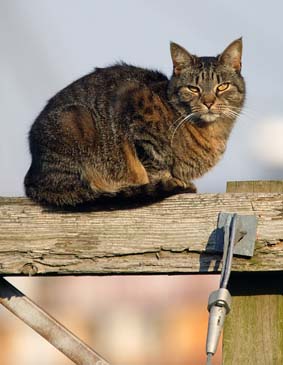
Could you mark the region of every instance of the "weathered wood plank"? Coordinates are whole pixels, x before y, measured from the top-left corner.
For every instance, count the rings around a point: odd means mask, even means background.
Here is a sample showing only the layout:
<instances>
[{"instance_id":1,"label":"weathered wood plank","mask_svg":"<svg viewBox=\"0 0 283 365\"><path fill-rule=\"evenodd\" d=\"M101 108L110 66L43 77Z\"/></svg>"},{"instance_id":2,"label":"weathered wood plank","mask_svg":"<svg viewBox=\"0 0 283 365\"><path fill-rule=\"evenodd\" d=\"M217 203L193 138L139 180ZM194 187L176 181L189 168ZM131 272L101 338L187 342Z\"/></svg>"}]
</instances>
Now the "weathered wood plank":
<instances>
[{"instance_id":1,"label":"weathered wood plank","mask_svg":"<svg viewBox=\"0 0 283 365\"><path fill-rule=\"evenodd\" d=\"M281 270L283 261L283 195L275 193L244 194L185 194L171 197L161 202L148 206L130 209L77 212L56 211L40 207L25 198L0 198L0 275L13 275L56 274L62 275L91 274L139 274L154 273L158 274L183 273L196 273L219 272L221 256L209 253L215 238L213 232L216 227L217 217L220 211L244 214L255 214L258 218L258 233L255 256L251 260L235 258L232 270L241 271L258 271Z\"/></svg>"},{"instance_id":2,"label":"weathered wood plank","mask_svg":"<svg viewBox=\"0 0 283 365\"><path fill-rule=\"evenodd\" d=\"M282 330L283 324L282 319L283 295L248 295L241 297L233 297L233 304L230 318L228 320L230 321L233 315L233 324L227 325L225 329L223 355L223 364L228 365L250 365L254 364L261 365L282 365L283 361L283 350L282 352L283 342ZM230 342L228 345L228 338Z\"/></svg>"},{"instance_id":3,"label":"weathered wood plank","mask_svg":"<svg viewBox=\"0 0 283 365\"><path fill-rule=\"evenodd\" d=\"M232 308L225 322L223 340L223 365L249 365L253 364L262 365L282 365L283 361L283 288L282 284L283 276L283 271L281 272L245 273L233 273L230 280L229 289L232 295Z\"/></svg>"},{"instance_id":4,"label":"weathered wood plank","mask_svg":"<svg viewBox=\"0 0 283 365\"><path fill-rule=\"evenodd\" d=\"M280 256L277 269L282 271L256 273L232 273L229 284L229 289L233 297L232 304L232 309L225 323L223 339L223 365L249 365L253 364L262 365L283 365L283 288L282 284L283 280L283 260ZM283 182L260 181L258 182L242 182L228 183L227 190L235 192L246 191L250 188L254 192L274 192L277 190L282 193ZM267 221L267 225L271 226L273 223ZM264 256L260 259L264 260Z\"/></svg>"},{"instance_id":5,"label":"weathered wood plank","mask_svg":"<svg viewBox=\"0 0 283 365\"><path fill-rule=\"evenodd\" d=\"M283 180L261 180L257 181L235 181L227 182L227 187L226 191L230 193L283 193Z\"/></svg>"}]
</instances>

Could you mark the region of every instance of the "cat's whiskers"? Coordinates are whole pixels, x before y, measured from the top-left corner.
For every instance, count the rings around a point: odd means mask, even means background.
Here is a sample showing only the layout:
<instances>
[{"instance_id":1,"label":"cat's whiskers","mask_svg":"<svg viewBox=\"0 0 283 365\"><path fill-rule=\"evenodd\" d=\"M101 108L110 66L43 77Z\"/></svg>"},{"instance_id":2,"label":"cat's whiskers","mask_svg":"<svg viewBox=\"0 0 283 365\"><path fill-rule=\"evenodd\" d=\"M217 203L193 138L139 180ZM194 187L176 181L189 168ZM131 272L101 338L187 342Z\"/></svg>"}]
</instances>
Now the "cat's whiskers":
<instances>
[{"instance_id":1,"label":"cat's whiskers","mask_svg":"<svg viewBox=\"0 0 283 365\"><path fill-rule=\"evenodd\" d=\"M239 116L242 115L243 115L251 119L256 119L256 115L253 110L245 106L241 108L237 107L230 106L228 107L237 111Z\"/></svg>"},{"instance_id":2,"label":"cat's whiskers","mask_svg":"<svg viewBox=\"0 0 283 365\"><path fill-rule=\"evenodd\" d=\"M234 118L238 117L240 115L238 110L233 110L230 108L226 108L222 110L222 113L227 116L230 116Z\"/></svg>"},{"instance_id":3,"label":"cat's whiskers","mask_svg":"<svg viewBox=\"0 0 283 365\"><path fill-rule=\"evenodd\" d=\"M236 117L244 116L250 119L254 119L256 118L250 115L250 114L243 110L239 110L241 111L236 112Z\"/></svg>"},{"instance_id":4,"label":"cat's whiskers","mask_svg":"<svg viewBox=\"0 0 283 365\"><path fill-rule=\"evenodd\" d=\"M230 111L226 110L221 112L223 113L222 114L226 117L230 119L236 119L236 118L238 115Z\"/></svg>"},{"instance_id":5,"label":"cat's whiskers","mask_svg":"<svg viewBox=\"0 0 283 365\"><path fill-rule=\"evenodd\" d=\"M175 120L174 121L171 125L170 124L169 130L175 126L179 121L181 119L184 117L185 113L184 113L179 116L180 117Z\"/></svg>"},{"instance_id":6,"label":"cat's whiskers","mask_svg":"<svg viewBox=\"0 0 283 365\"><path fill-rule=\"evenodd\" d=\"M174 130L170 140L171 147L172 146L173 140L176 133L178 129L182 126L185 121L189 121L191 120L193 116L195 116L196 113L191 113L189 114L182 119L178 124Z\"/></svg>"},{"instance_id":7,"label":"cat's whiskers","mask_svg":"<svg viewBox=\"0 0 283 365\"><path fill-rule=\"evenodd\" d=\"M242 115L251 119L253 119L256 117L251 116L244 108L242 109L238 107L234 106L220 105L218 108L219 113L230 119L235 119L241 116Z\"/></svg>"},{"instance_id":8,"label":"cat's whiskers","mask_svg":"<svg viewBox=\"0 0 283 365\"><path fill-rule=\"evenodd\" d=\"M194 106L193 108L192 106L192 112L196 114L204 112L203 111L201 107L198 107Z\"/></svg>"},{"instance_id":9,"label":"cat's whiskers","mask_svg":"<svg viewBox=\"0 0 283 365\"><path fill-rule=\"evenodd\" d=\"M244 109L242 109L239 113L239 114L244 116L252 120L258 119L256 118L258 117L254 114L250 113L251 112Z\"/></svg>"},{"instance_id":10,"label":"cat's whiskers","mask_svg":"<svg viewBox=\"0 0 283 365\"><path fill-rule=\"evenodd\" d=\"M240 114L239 115L240 110L239 108L230 106L229 107L226 105L221 104L219 105L218 106L218 110L219 114L221 114L229 118L233 119L237 118Z\"/></svg>"}]
</instances>

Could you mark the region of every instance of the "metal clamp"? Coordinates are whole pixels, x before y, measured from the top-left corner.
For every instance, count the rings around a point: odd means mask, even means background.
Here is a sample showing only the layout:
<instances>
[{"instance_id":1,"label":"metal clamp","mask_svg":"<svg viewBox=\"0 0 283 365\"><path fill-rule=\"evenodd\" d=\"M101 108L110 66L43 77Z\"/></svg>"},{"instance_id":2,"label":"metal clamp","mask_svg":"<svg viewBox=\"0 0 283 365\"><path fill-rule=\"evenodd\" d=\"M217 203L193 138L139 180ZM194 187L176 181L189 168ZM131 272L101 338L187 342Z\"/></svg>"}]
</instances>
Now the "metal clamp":
<instances>
[{"instance_id":1,"label":"metal clamp","mask_svg":"<svg viewBox=\"0 0 283 365\"><path fill-rule=\"evenodd\" d=\"M210 354L215 354L224 322L225 316L229 313L231 306L231 296L228 290L224 288L220 288L210 294L208 302L208 311L210 312L209 319L206 349L207 354L212 353Z\"/></svg>"},{"instance_id":2,"label":"metal clamp","mask_svg":"<svg viewBox=\"0 0 283 365\"><path fill-rule=\"evenodd\" d=\"M211 365L212 356L215 354L226 316L229 312L231 308L231 296L227 288L228 283L231 271L233 255L235 253L240 256L249 257L253 256L256 234L256 225L257 221L255 216L240 216L236 214L220 213L218 218L217 235L215 251L223 251L223 263L220 281L220 288L210 294L208 302L209 319L206 345L207 361L207 365Z\"/></svg>"}]
</instances>

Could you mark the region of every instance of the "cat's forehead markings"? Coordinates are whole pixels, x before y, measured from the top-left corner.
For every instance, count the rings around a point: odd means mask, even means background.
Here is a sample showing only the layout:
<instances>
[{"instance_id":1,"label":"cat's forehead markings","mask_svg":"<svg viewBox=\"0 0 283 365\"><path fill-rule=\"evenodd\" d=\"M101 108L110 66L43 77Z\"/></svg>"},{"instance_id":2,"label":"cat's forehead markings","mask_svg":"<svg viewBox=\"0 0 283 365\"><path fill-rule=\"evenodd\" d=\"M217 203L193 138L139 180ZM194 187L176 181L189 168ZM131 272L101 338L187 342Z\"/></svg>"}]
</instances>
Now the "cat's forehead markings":
<instances>
[{"instance_id":1,"label":"cat's forehead markings","mask_svg":"<svg viewBox=\"0 0 283 365\"><path fill-rule=\"evenodd\" d=\"M195 82L197 83L200 81L213 80L217 81L217 76L215 71L217 64L217 59L214 57L198 57L198 61L196 70L195 71L197 74L195 78Z\"/></svg>"},{"instance_id":2,"label":"cat's forehead markings","mask_svg":"<svg viewBox=\"0 0 283 365\"><path fill-rule=\"evenodd\" d=\"M215 81L217 80L217 76L213 69L211 68L205 68L207 69L203 69L200 73L199 72L195 79L196 83L202 82Z\"/></svg>"},{"instance_id":3,"label":"cat's forehead markings","mask_svg":"<svg viewBox=\"0 0 283 365\"><path fill-rule=\"evenodd\" d=\"M213 68L211 68L210 71L210 79L219 83L221 81L218 81L220 78L218 74L217 74Z\"/></svg>"},{"instance_id":4,"label":"cat's forehead markings","mask_svg":"<svg viewBox=\"0 0 283 365\"><path fill-rule=\"evenodd\" d=\"M198 57L199 60L200 68L204 68L205 69L210 67L214 67L216 65L216 61L217 61L216 57L209 57L205 56L203 57Z\"/></svg>"},{"instance_id":5,"label":"cat's forehead markings","mask_svg":"<svg viewBox=\"0 0 283 365\"><path fill-rule=\"evenodd\" d=\"M221 78L219 74L216 74L216 76L218 84L222 83L221 82Z\"/></svg>"}]
</instances>

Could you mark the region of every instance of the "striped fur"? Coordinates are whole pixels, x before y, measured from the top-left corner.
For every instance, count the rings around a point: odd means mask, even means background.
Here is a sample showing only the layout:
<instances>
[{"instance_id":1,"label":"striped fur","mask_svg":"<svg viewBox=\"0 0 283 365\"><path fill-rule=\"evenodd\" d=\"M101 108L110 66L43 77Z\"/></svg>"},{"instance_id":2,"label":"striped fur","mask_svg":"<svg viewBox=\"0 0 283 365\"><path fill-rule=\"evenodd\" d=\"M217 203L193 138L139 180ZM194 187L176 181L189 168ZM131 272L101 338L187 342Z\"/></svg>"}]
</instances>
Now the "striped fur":
<instances>
[{"instance_id":1,"label":"striped fur","mask_svg":"<svg viewBox=\"0 0 283 365\"><path fill-rule=\"evenodd\" d=\"M195 57L175 43L171 43L171 53L173 64L173 73L170 79L159 72L122 64L96 70L63 89L51 99L32 125L29 137L32 162L24 181L26 194L34 200L44 204L60 206L73 206L119 196L125 199L136 197L142 201L148 197L157 197L186 191L195 193L196 189L191 180L201 176L215 165L225 151L227 141L235 120L243 105L245 93L245 84L240 72L242 42L240 38L232 43L218 57Z\"/></svg>"}]
</instances>

